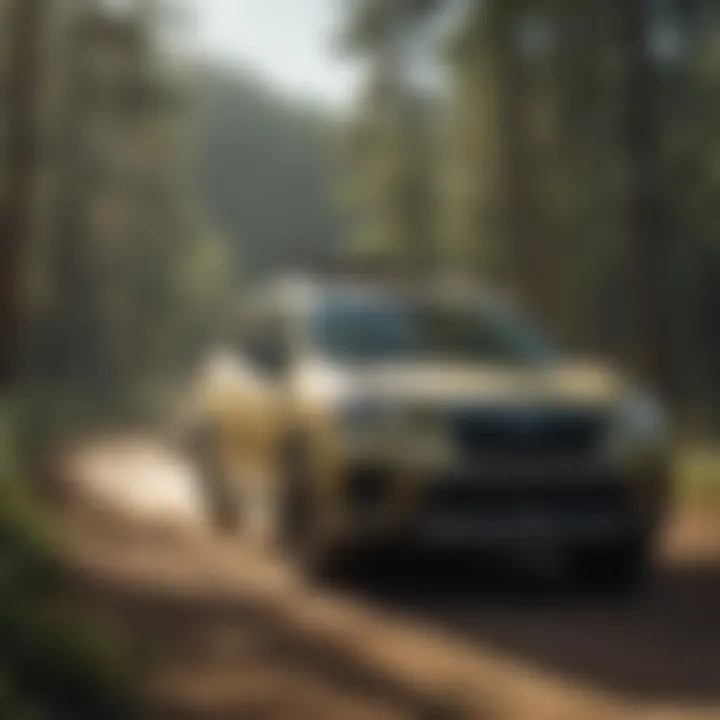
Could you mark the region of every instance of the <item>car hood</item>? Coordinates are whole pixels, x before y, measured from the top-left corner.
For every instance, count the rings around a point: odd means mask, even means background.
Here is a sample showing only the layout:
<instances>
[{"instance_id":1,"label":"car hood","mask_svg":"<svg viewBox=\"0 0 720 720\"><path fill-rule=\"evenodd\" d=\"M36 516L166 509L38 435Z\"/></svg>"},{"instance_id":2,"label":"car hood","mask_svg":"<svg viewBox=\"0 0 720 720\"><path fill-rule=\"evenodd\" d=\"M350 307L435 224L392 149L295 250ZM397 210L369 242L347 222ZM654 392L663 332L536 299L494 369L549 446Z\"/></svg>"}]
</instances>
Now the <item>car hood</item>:
<instances>
[{"instance_id":1,"label":"car hood","mask_svg":"<svg viewBox=\"0 0 720 720\"><path fill-rule=\"evenodd\" d=\"M405 401L427 402L432 404L489 402L579 405L610 405L618 401L627 385L616 372L597 364L587 363L563 363L540 367L483 366L441 363L380 365L362 369L352 374L352 383L361 394Z\"/></svg>"}]
</instances>

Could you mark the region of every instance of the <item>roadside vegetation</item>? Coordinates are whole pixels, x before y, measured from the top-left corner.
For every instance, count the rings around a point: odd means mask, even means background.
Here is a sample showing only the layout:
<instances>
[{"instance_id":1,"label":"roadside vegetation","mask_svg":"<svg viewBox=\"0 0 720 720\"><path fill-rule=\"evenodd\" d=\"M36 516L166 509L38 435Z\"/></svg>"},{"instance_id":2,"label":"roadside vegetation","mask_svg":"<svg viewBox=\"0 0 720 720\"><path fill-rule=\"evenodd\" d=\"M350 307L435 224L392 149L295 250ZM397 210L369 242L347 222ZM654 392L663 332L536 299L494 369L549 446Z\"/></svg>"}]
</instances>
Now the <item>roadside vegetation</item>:
<instances>
[{"instance_id":1,"label":"roadside vegetation","mask_svg":"<svg viewBox=\"0 0 720 720\"><path fill-rule=\"evenodd\" d=\"M695 500L720 501L720 452L717 447L710 445L689 447L678 453L675 471L676 484L680 497Z\"/></svg>"},{"instance_id":2,"label":"roadside vegetation","mask_svg":"<svg viewBox=\"0 0 720 720\"><path fill-rule=\"evenodd\" d=\"M7 402L2 417L0 468L0 647L0 717L16 720L59 720L129 718L139 689L134 673L133 651L112 634L111 630L79 609L65 581L62 559L62 533L52 520L52 515L39 499L37 479L28 472L30 466L18 451L18 409L8 409Z\"/></svg>"}]
</instances>

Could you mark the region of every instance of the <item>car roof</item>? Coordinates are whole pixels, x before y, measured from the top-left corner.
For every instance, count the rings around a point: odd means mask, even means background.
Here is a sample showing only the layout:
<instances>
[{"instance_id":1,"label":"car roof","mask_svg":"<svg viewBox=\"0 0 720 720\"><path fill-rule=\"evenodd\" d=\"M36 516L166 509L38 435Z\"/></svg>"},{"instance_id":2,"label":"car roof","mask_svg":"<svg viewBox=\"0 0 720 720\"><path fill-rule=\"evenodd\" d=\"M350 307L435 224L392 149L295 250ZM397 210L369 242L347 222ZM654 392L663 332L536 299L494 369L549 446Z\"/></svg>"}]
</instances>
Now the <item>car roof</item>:
<instances>
[{"instance_id":1,"label":"car roof","mask_svg":"<svg viewBox=\"0 0 720 720\"><path fill-rule=\"evenodd\" d=\"M489 308L511 307L513 303L500 292L476 283L459 281L454 278L441 278L428 281L390 281L383 279L369 279L361 277L345 276L320 277L300 275L278 277L251 294L249 304L253 306L271 304L299 312L338 296L355 295L370 297L411 297L428 299L446 299L474 304ZM248 301L242 304L247 309Z\"/></svg>"}]
</instances>

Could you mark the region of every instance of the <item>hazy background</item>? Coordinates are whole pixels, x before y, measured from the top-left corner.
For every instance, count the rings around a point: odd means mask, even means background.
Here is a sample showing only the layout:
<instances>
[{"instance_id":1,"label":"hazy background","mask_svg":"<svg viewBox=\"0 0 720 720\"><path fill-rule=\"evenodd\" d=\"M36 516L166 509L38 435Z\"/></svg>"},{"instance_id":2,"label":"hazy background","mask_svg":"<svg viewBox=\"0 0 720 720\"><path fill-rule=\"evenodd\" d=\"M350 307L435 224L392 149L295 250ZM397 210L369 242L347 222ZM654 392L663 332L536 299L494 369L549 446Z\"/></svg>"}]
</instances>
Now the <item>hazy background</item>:
<instances>
[{"instance_id":1,"label":"hazy background","mask_svg":"<svg viewBox=\"0 0 720 720\"><path fill-rule=\"evenodd\" d=\"M340 31L342 7L338 0L306 0L300 3L288 0L205 0L193 4L197 34L195 39L197 51L207 57L226 65L245 67L279 90L330 106L346 107L357 91L358 73L353 67L341 62L332 43Z\"/></svg>"}]
</instances>

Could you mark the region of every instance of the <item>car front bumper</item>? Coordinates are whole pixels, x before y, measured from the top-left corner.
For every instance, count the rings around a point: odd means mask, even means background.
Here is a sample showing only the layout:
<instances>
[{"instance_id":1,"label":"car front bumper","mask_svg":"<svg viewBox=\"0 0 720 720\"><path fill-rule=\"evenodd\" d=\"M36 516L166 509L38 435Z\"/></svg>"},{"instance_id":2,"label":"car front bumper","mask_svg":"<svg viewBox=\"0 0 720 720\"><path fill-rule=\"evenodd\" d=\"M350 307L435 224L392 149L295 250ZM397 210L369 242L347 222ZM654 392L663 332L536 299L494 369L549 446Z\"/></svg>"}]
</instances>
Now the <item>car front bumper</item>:
<instances>
[{"instance_id":1,"label":"car front bumper","mask_svg":"<svg viewBox=\"0 0 720 720\"><path fill-rule=\"evenodd\" d=\"M651 533L660 523L666 502L668 481L664 463L653 463L622 470L594 466L556 467L470 468L443 470L397 469L378 464L353 464L345 474L335 514L337 530L347 539L372 543L397 542L436 546L474 546L537 543L579 543L610 542L634 535Z\"/></svg>"}]
</instances>

